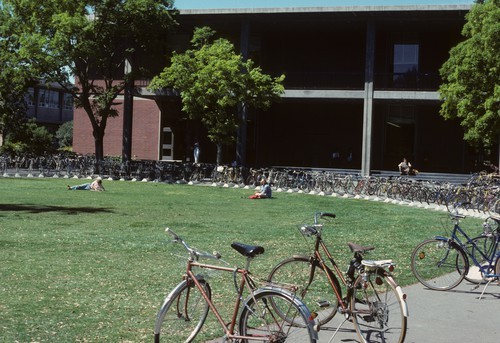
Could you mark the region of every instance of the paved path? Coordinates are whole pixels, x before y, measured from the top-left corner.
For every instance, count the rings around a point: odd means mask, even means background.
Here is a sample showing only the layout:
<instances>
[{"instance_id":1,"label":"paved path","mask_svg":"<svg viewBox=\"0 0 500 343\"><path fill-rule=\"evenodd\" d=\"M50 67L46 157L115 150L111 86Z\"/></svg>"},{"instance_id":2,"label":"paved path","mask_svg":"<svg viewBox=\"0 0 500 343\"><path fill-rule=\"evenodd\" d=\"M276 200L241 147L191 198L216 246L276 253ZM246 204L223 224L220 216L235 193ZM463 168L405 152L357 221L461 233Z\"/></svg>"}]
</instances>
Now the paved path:
<instances>
[{"instance_id":1,"label":"paved path","mask_svg":"<svg viewBox=\"0 0 500 343\"><path fill-rule=\"evenodd\" d=\"M420 284L416 284L403 289L407 296L407 301L409 310L408 329L405 343L435 343L462 342L487 343L500 341L500 286L496 283L491 283L484 294L482 299L478 299L485 286L482 286L471 292L472 285L464 280L457 288L446 292L428 290ZM359 342L351 322L346 322L331 342ZM328 343L337 325L343 320L338 314L332 322L328 323L327 328L319 333L320 343Z\"/></svg>"}]
</instances>

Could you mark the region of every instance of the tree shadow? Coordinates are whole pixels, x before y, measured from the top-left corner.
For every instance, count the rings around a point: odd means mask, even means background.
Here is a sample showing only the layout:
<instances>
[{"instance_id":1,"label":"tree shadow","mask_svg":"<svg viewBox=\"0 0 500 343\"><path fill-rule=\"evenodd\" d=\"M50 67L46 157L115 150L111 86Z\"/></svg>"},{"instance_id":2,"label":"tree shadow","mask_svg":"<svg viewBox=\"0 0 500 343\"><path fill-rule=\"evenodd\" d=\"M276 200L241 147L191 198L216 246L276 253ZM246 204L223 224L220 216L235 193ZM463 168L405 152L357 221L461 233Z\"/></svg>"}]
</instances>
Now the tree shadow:
<instances>
[{"instance_id":1,"label":"tree shadow","mask_svg":"<svg viewBox=\"0 0 500 343\"><path fill-rule=\"evenodd\" d=\"M111 208L85 207L77 207L59 206L55 206L32 204L0 204L0 211L15 211L33 213L33 214L47 212L59 212L68 214L91 213L112 213L115 211Z\"/></svg>"}]
</instances>

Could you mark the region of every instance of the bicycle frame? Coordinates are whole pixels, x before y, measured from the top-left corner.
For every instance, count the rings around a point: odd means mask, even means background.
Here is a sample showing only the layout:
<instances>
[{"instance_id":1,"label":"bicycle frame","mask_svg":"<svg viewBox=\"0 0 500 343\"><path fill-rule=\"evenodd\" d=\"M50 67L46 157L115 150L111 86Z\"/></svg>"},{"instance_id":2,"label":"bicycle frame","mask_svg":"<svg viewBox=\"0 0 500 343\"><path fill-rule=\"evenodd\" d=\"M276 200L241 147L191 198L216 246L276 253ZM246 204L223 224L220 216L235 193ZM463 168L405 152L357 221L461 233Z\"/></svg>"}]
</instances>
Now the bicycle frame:
<instances>
[{"instance_id":1,"label":"bicycle frame","mask_svg":"<svg viewBox=\"0 0 500 343\"><path fill-rule=\"evenodd\" d=\"M353 294L352 285L355 280L355 271L360 268L363 258L360 252L355 252L348 269L346 278L340 269L321 236L322 232L317 230L314 248L314 253L311 257L312 260L320 265L325 271L331 268L327 264L321 253L321 250L325 254L332 267L334 272L338 277L347 290L347 294L345 298L342 297L340 286L336 277L327 272L325 273L329 282L342 309L342 313L346 315L351 315L348 310L349 299L351 298ZM315 213L314 227L322 227L322 224L318 224L317 218L318 214L321 216L325 215L326 216L334 217L334 215L323 213ZM314 276L314 262L309 278L309 282L311 282ZM388 273L382 268L377 268L377 273ZM400 296L404 299L404 296L401 292Z\"/></svg>"},{"instance_id":2,"label":"bicycle frame","mask_svg":"<svg viewBox=\"0 0 500 343\"><path fill-rule=\"evenodd\" d=\"M248 269L251 258L247 258L247 263L245 268L232 268L214 265L200 263L191 259L188 260L185 278L189 281L193 282L201 293L209 307L216 317L218 321L223 328L228 339L257 339L254 337L249 337L237 335L234 334L238 314L244 290L247 289L250 294L255 290L254 282L249 275L250 273ZM231 319L228 326L211 300L198 280L203 278L195 275L193 271L193 267L212 270L236 273L240 274L242 278L239 285L237 297Z\"/></svg>"},{"instance_id":3,"label":"bicycle frame","mask_svg":"<svg viewBox=\"0 0 500 343\"><path fill-rule=\"evenodd\" d=\"M314 253L314 257L312 257L324 270L328 267L321 253L320 248L326 256L332 267L335 273L340 279L343 285L348 286L347 281L321 237L320 234L316 235ZM329 281L330 285L334 292L338 300L340 305L345 312L347 307L342 298L341 291L338 287L338 282L337 278L333 279L332 275L329 273L325 273ZM311 268L310 281L311 281L314 275L314 268L315 267Z\"/></svg>"},{"instance_id":4,"label":"bicycle frame","mask_svg":"<svg viewBox=\"0 0 500 343\"><path fill-rule=\"evenodd\" d=\"M272 333L255 333L249 334L245 332L241 333L236 328L238 321L238 316L241 306L248 306L243 311L252 311L248 305L257 304L262 295L270 292L282 296L290 301L291 306L302 307L301 315L303 319L307 318L310 322L306 325L310 338L317 338L317 334L312 325L312 318L308 310L291 292L267 286L257 288L255 282L250 275L249 266L252 259L258 255L263 253L264 249L259 246L250 246L239 243L233 243L232 247L246 257L246 264L244 268L234 268L211 264L202 263L198 262L200 257L220 260L220 254L216 253L210 254L197 251L189 247L187 243L169 229L165 230L174 237L174 242L181 243L189 253L189 256L186 267L186 272L183 277L183 281L168 295L163 304L155 322L155 342L159 337L163 319L169 309L169 302L177 295L175 290L180 287L188 287L185 294L186 300L186 304L191 294L191 290L195 287L200 293L207 306L215 316L220 325L224 331L224 338L227 340L247 341L258 340L270 340ZM234 303L234 307L230 321L225 321L216 306L211 300L210 289L206 289L204 277L201 275L195 275L194 268L212 270L233 273L237 297ZM190 318L186 308L181 308L182 314L185 314L185 318ZM242 298L244 291L248 291L249 295L244 299ZM279 329L283 328L282 324L275 322ZM237 282L237 275L241 275L241 281ZM269 306L265 301L261 306ZM277 318L271 315L270 318L274 320ZM254 309L260 313L262 309ZM261 316L255 318L261 319Z\"/></svg>"},{"instance_id":5,"label":"bicycle frame","mask_svg":"<svg viewBox=\"0 0 500 343\"><path fill-rule=\"evenodd\" d=\"M498 235L495 236L494 250L493 250L491 256L487 256L484 252L466 233L459 225L459 219L464 217L459 215L452 215L454 222L454 227L451 234L451 239L443 236L435 236L435 239L448 242L448 244L453 244L465 253L479 269L485 277L499 277L500 275L492 274L488 270L494 270L494 264L498 256L500 256L500 252L496 252L500 243L500 236ZM465 239L465 243L470 244L474 247L481 256L488 264L482 264L477 260L473 254L466 249L464 242L460 239L459 234ZM466 273L469 267L467 264L467 268ZM446 259L447 255L443 258Z\"/></svg>"}]
</instances>

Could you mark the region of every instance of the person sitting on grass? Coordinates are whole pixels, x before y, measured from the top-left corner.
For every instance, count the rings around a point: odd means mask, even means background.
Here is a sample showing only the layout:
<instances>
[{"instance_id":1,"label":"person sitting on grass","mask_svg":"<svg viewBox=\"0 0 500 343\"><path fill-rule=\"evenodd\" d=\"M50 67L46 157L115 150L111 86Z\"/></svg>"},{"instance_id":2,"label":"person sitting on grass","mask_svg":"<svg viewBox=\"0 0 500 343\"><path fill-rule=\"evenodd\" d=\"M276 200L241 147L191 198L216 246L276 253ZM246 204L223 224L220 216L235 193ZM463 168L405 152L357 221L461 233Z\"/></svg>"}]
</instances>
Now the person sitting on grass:
<instances>
[{"instance_id":1,"label":"person sitting on grass","mask_svg":"<svg viewBox=\"0 0 500 343\"><path fill-rule=\"evenodd\" d=\"M82 190L101 191L105 191L105 190L102 184L102 180L101 179L97 179L91 183L87 183L79 185L73 186L68 185L68 190Z\"/></svg>"},{"instance_id":2,"label":"person sitting on grass","mask_svg":"<svg viewBox=\"0 0 500 343\"><path fill-rule=\"evenodd\" d=\"M272 191L270 186L267 182L266 178L264 176L261 180L261 186L260 191L249 197L251 199L256 199L271 198L272 196Z\"/></svg>"}]
</instances>

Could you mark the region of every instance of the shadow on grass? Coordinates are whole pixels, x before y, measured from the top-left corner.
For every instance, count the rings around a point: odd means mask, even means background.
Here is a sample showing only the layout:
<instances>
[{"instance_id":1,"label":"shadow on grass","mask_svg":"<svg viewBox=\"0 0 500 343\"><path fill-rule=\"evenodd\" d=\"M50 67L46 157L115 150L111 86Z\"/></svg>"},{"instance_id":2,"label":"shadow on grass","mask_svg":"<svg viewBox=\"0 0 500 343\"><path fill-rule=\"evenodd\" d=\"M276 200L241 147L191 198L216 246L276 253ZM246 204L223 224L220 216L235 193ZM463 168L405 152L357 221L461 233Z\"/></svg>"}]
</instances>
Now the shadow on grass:
<instances>
[{"instance_id":1,"label":"shadow on grass","mask_svg":"<svg viewBox=\"0 0 500 343\"><path fill-rule=\"evenodd\" d=\"M0 211L22 211L32 213L55 212L60 212L68 214L91 213L114 213L113 209L109 208L85 207L78 207L56 206L41 205L29 204L0 204Z\"/></svg>"}]
</instances>

